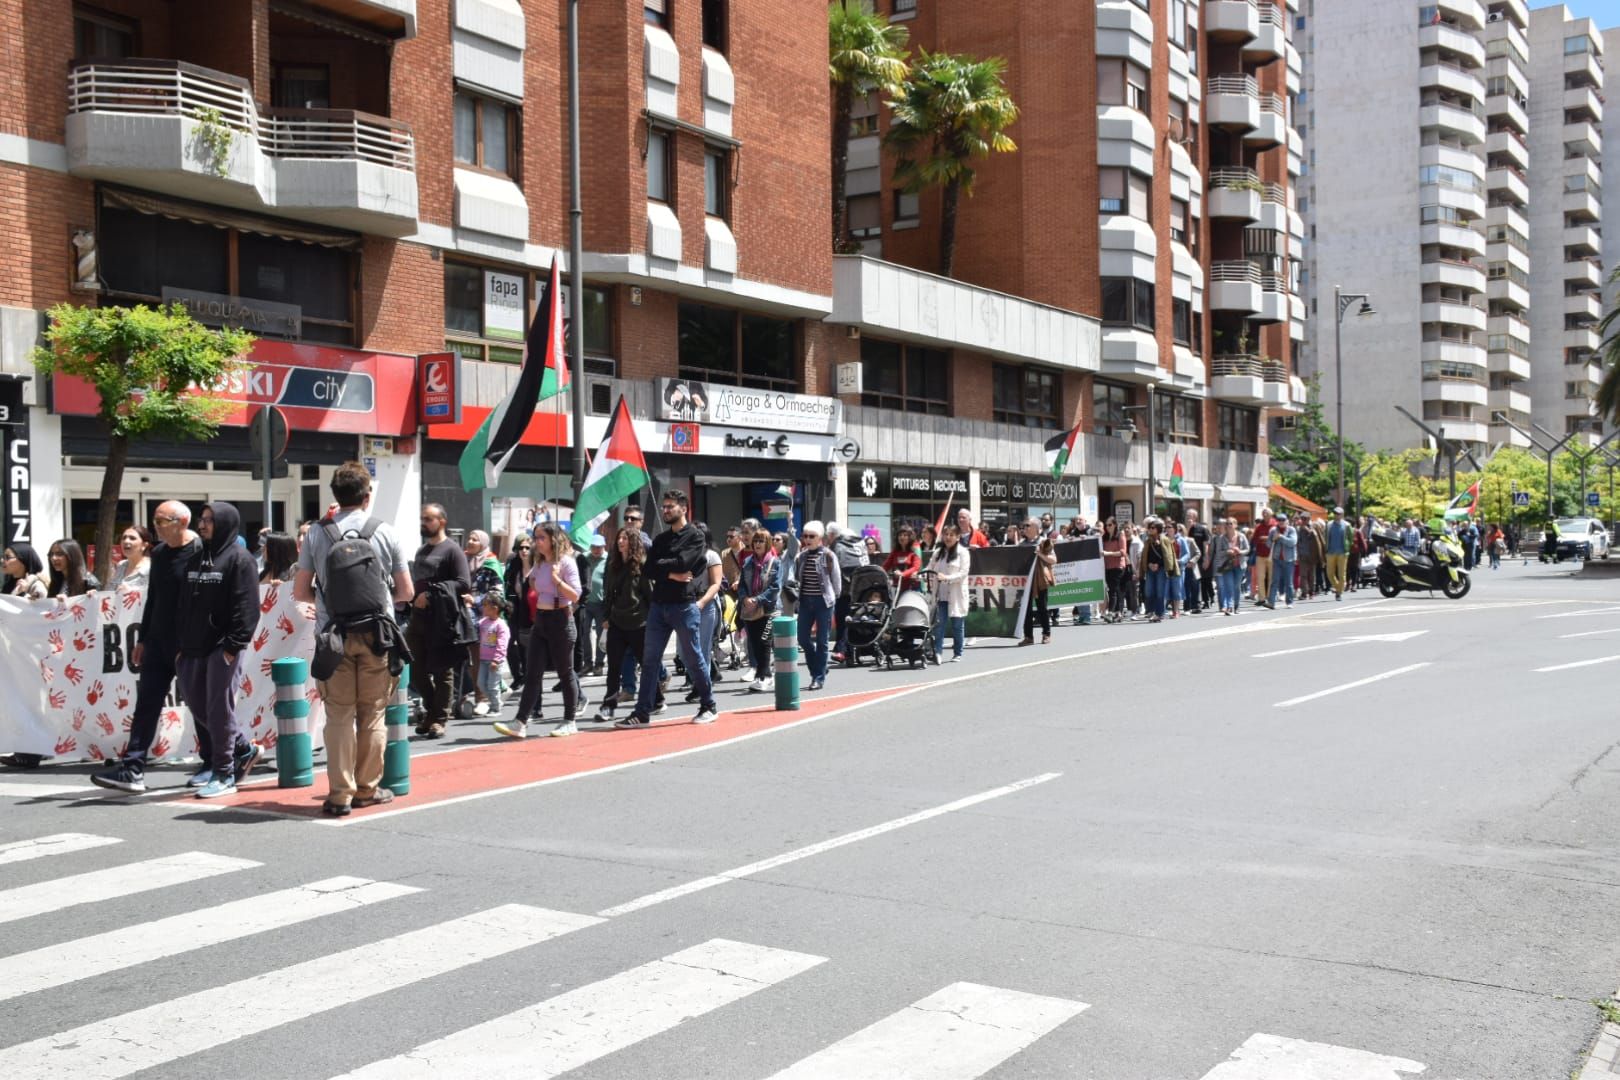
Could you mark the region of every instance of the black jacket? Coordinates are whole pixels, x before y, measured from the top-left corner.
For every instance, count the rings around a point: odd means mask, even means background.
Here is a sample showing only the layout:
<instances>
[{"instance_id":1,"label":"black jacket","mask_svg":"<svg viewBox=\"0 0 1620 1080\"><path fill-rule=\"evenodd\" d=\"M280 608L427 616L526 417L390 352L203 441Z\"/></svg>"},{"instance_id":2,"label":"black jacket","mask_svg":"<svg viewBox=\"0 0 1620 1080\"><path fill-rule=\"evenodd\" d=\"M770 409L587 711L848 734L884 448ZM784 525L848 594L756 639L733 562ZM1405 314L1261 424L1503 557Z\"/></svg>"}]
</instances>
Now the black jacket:
<instances>
[{"instance_id":1,"label":"black jacket","mask_svg":"<svg viewBox=\"0 0 1620 1080\"><path fill-rule=\"evenodd\" d=\"M706 547L702 531L689 522L684 529L662 531L653 541L647 558L646 571L653 584L653 601L659 603L693 603L708 588ZM669 574L687 571L692 575L691 581L670 581Z\"/></svg>"},{"instance_id":2,"label":"black jacket","mask_svg":"<svg viewBox=\"0 0 1620 1080\"><path fill-rule=\"evenodd\" d=\"M509 606L507 617L509 625L515 630L527 629L533 624L527 601L527 591L530 587L523 568L521 554L515 553L507 560L504 578L505 595Z\"/></svg>"},{"instance_id":3,"label":"black jacket","mask_svg":"<svg viewBox=\"0 0 1620 1080\"><path fill-rule=\"evenodd\" d=\"M145 656L165 657L169 663L178 651L178 620L186 590L187 574L190 563L200 557L203 546L199 538L194 538L187 544L175 549L161 543L152 550L145 604L142 614L140 639L145 649Z\"/></svg>"},{"instance_id":4,"label":"black jacket","mask_svg":"<svg viewBox=\"0 0 1620 1080\"><path fill-rule=\"evenodd\" d=\"M240 527L240 515L229 502L213 502L209 504L214 517L213 538L204 542L198 555L189 562L177 616L179 653L189 657L204 657L217 650L239 653L249 646L260 619L258 573L254 558L236 542Z\"/></svg>"}]
</instances>

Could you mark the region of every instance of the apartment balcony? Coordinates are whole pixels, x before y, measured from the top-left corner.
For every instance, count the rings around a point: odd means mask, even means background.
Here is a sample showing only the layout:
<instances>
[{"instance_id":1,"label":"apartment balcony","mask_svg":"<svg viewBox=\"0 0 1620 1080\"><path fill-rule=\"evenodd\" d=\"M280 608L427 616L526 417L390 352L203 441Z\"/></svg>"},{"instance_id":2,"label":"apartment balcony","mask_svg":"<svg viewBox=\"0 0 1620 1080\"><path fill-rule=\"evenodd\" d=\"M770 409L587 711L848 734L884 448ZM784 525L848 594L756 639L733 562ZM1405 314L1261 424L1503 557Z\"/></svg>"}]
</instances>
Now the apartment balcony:
<instances>
[{"instance_id":1,"label":"apartment balcony","mask_svg":"<svg viewBox=\"0 0 1620 1080\"><path fill-rule=\"evenodd\" d=\"M1287 133L1286 167L1290 178L1296 178L1300 176L1303 170L1303 137L1296 128L1290 128Z\"/></svg>"},{"instance_id":2,"label":"apartment balcony","mask_svg":"<svg viewBox=\"0 0 1620 1080\"><path fill-rule=\"evenodd\" d=\"M1571 112L1583 114L1595 123L1601 123L1603 117L1604 101L1596 89L1590 86L1565 89L1563 96L1563 105L1566 115Z\"/></svg>"},{"instance_id":3,"label":"apartment balcony","mask_svg":"<svg viewBox=\"0 0 1620 1080\"><path fill-rule=\"evenodd\" d=\"M1582 378L1589 388L1589 393L1594 393L1603 380L1603 366L1599 363L1594 362L1583 366L1582 373Z\"/></svg>"},{"instance_id":4,"label":"apartment balcony","mask_svg":"<svg viewBox=\"0 0 1620 1080\"><path fill-rule=\"evenodd\" d=\"M1302 77L1302 59L1294 43L1290 40L1285 47L1284 59L1285 63L1285 86L1287 93L1294 95L1301 93Z\"/></svg>"},{"instance_id":5,"label":"apartment balcony","mask_svg":"<svg viewBox=\"0 0 1620 1080\"><path fill-rule=\"evenodd\" d=\"M1420 269L1420 280L1423 285L1437 285L1455 287L1478 293L1486 292L1486 271L1483 263L1474 263L1458 260L1442 258L1422 261Z\"/></svg>"},{"instance_id":6,"label":"apartment balcony","mask_svg":"<svg viewBox=\"0 0 1620 1080\"><path fill-rule=\"evenodd\" d=\"M1485 97L1486 86L1481 76L1482 68L1465 68L1452 62L1440 62L1427 65L1420 69L1419 87L1423 89L1445 90L1478 101Z\"/></svg>"},{"instance_id":7,"label":"apartment balcony","mask_svg":"<svg viewBox=\"0 0 1620 1080\"><path fill-rule=\"evenodd\" d=\"M1439 245L1464 250L1480 256L1486 254L1487 242L1484 234L1480 229L1440 223L1430 223L1420 226L1420 244L1425 245Z\"/></svg>"},{"instance_id":8,"label":"apartment balcony","mask_svg":"<svg viewBox=\"0 0 1620 1080\"><path fill-rule=\"evenodd\" d=\"M1531 379L1531 365L1528 358L1504 351L1496 350L1488 353L1488 370L1490 374L1504 376L1516 381L1525 381Z\"/></svg>"},{"instance_id":9,"label":"apartment balcony","mask_svg":"<svg viewBox=\"0 0 1620 1080\"><path fill-rule=\"evenodd\" d=\"M1600 254L1602 250L1602 239L1601 232L1589 223L1566 227L1563 232L1563 245L1566 249L1573 248L1581 255L1592 256Z\"/></svg>"},{"instance_id":10,"label":"apartment balcony","mask_svg":"<svg viewBox=\"0 0 1620 1080\"><path fill-rule=\"evenodd\" d=\"M1203 20L1206 33L1213 42L1242 44L1256 38L1260 31L1260 14L1258 5L1252 0L1207 0L1204 6Z\"/></svg>"},{"instance_id":11,"label":"apartment balcony","mask_svg":"<svg viewBox=\"0 0 1620 1080\"><path fill-rule=\"evenodd\" d=\"M70 72L66 141L69 172L79 177L131 184L157 192L398 238L416 232L418 199L411 128L401 122L348 110L259 109L246 79L172 60L122 60L79 64Z\"/></svg>"},{"instance_id":12,"label":"apartment balcony","mask_svg":"<svg viewBox=\"0 0 1620 1080\"><path fill-rule=\"evenodd\" d=\"M1508 306L1520 311L1528 310L1530 302L1527 286L1507 278L1503 277L1490 280L1486 292L1487 300L1493 304Z\"/></svg>"},{"instance_id":13,"label":"apartment balcony","mask_svg":"<svg viewBox=\"0 0 1620 1080\"><path fill-rule=\"evenodd\" d=\"M1489 429L1490 433L1490 443L1494 445L1509 445L1520 448L1528 448L1532 445L1528 437L1520 432L1519 428L1527 428L1531 418L1527 412L1520 414L1512 414L1508 417L1519 427L1510 427L1506 424L1492 424Z\"/></svg>"},{"instance_id":14,"label":"apartment balcony","mask_svg":"<svg viewBox=\"0 0 1620 1080\"><path fill-rule=\"evenodd\" d=\"M1472 34L1455 26L1439 22L1419 28L1419 50L1442 49L1468 57L1475 67L1483 67L1487 59L1483 43Z\"/></svg>"},{"instance_id":15,"label":"apartment balcony","mask_svg":"<svg viewBox=\"0 0 1620 1080\"><path fill-rule=\"evenodd\" d=\"M1485 309L1481 306L1453 301L1428 301L1421 304L1420 319L1424 324L1447 324L1479 331L1485 330L1488 317Z\"/></svg>"},{"instance_id":16,"label":"apartment balcony","mask_svg":"<svg viewBox=\"0 0 1620 1080\"><path fill-rule=\"evenodd\" d=\"M1578 120L1564 124L1562 138L1566 146L1572 147L1584 154L1596 157L1601 155L1603 142L1601 131L1597 123L1589 120Z\"/></svg>"},{"instance_id":17,"label":"apartment balcony","mask_svg":"<svg viewBox=\"0 0 1620 1080\"><path fill-rule=\"evenodd\" d=\"M1482 30L1487 22L1487 5L1479 0L1437 0L1437 8L1442 18L1462 25L1466 29L1473 31Z\"/></svg>"},{"instance_id":18,"label":"apartment balcony","mask_svg":"<svg viewBox=\"0 0 1620 1080\"><path fill-rule=\"evenodd\" d=\"M1151 66L1154 36L1152 16L1130 0L1099 0L1097 7L1096 53L1101 56L1117 56L1132 60L1145 68Z\"/></svg>"},{"instance_id":19,"label":"apartment balcony","mask_svg":"<svg viewBox=\"0 0 1620 1080\"><path fill-rule=\"evenodd\" d=\"M1522 318L1516 315L1505 314L1489 316L1487 327L1488 333L1493 336L1500 336L1505 335L1526 342L1530 341L1530 331L1528 323Z\"/></svg>"},{"instance_id":20,"label":"apartment balcony","mask_svg":"<svg viewBox=\"0 0 1620 1080\"><path fill-rule=\"evenodd\" d=\"M1515 132L1502 130L1489 133L1486 146L1488 154L1506 157L1522 170L1528 169L1529 165L1527 146L1523 137ZM1487 109L1490 102L1496 99L1487 99Z\"/></svg>"},{"instance_id":21,"label":"apartment balcony","mask_svg":"<svg viewBox=\"0 0 1620 1080\"><path fill-rule=\"evenodd\" d=\"M1261 273L1255 265L1245 260L1211 262L1208 278L1209 307L1213 311L1229 311L1251 316L1260 311L1262 297Z\"/></svg>"},{"instance_id":22,"label":"apartment balcony","mask_svg":"<svg viewBox=\"0 0 1620 1080\"><path fill-rule=\"evenodd\" d=\"M1278 94L1262 93L1260 97L1260 108L1257 126L1243 134L1245 148L1261 151L1268 150L1284 143L1290 130L1287 120L1285 99Z\"/></svg>"},{"instance_id":23,"label":"apartment balcony","mask_svg":"<svg viewBox=\"0 0 1620 1080\"><path fill-rule=\"evenodd\" d=\"M1601 339L1595 326L1563 330L1562 342L1564 350L1575 349L1584 349L1596 355L1601 346Z\"/></svg>"},{"instance_id":24,"label":"apartment balcony","mask_svg":"<svg viewBox=\"0 0 1620 1080\"><path fill-rule=\"evenodd\" d=\"M1580 258L1563 263L1563 277L1566 287L1578 283L1596 291L1602 288L1605 276L1602 271L1599 262L1596 258Z\"/></svg>"},{"instance_id":25,"label":"apartment balcony","mask_svg":"<svg viewBox=\"0 0 1620 1080\"><path fill-rule=\"evenodd\" d=\"M1490 390L1484 380L1483 368L1478 378L1462 378L1434 374L1438 369L1425 365L1421 382L1421 400L1463 403L1484 409L1488 406Z\"/></svg>"},{"instance_id":26,"label":"apartment balcony","mask_svg":"<svg viewBox=\"0 0 1620 1080\"><path fill-rule=\"evenodd\" d=\"M1098 108L1098 163L1102 166L1125 167L1151 177L1154 171L1154 151L1156 140L1151 119L1139 111L1124 105L1109 105Z\"/></svg>"},{"instance_id":27,"label":"apartment balcony","mask_svg":"<svg viewBox=\"0 0 1620 1080\"><path fill-rule=\"evenodd\" d=\"M1156 383L1164 379L1167 373L1158 363L1158 345L1152 332L1116 327L1104 327L1101 336L1101 354L1099 374L1109 378L1132 383Z\"/></svg>"},{"instance_id":28,"label":"apartment balcony","mask_svg":"<svg viewBox=\"0 0 1620 1080\"><path fill-rule=\"evenodd\" d=\"M1208 95L1205 102L1206 121L1210 126L1248 131L1258 127L1260 119L1260 101L1258 84L1252 76L1240 74L1224 74L1209 77L1206 89Z\"/></svg>"},{"instance_id":29,"label":"apartment balcony","mask_svg":"<svg viewBox=\"0 0 1620 1080\"><path fill-rule=\"evenodd\" d=\"M1487 367L1487 355L1483 344L1477 344L1472 341L1452 338L1423 340L1420 344L1420 360L1425 363L1445 363L1465 365L1477 368L1483 374Z\"/></svg>"},{"instance_id":30,"label":"apartment balcony","mask_svg":"<svg viewBox=\"0 0 1620 1080\"><path fill-rule=\"evenodd\" d=\"M1574 75L1585 78L1590 85L1601 86L1604 82L1604 70L1597 56L1590 52L1581 52L1564 55L1563 70L1566 76Z\"/></svg>"},{"instance_id":31,"label":"apartment balcony","mask_svg":"<svg viewBox=\"0 0 1620 1080\"><path fill-rule=\"evenodd\" d=\"M1584 177L1588 190L1603 191L1603 177L1601 165L1595 156L1579 156L1564 158L1562 173L1565 177Z\"/></svg>"},{"instance_id":32,"label":"apartment balcony","mask_svg":"<svg viewBox=\"0 0 1620 1080\"><path fill-rule=\"evenodd\" d=\"M1584 292L1574 295L1566 295L1563 299L1563 311L1565 315L1576 315L1591 318L1594 322L1602 318L1601 294L1595 290L1590 292Z\"/></svg>"},{"instance_id":33,"label":"apartment balcony","mask_svg":"<svg viewBox=\"0 0 1620 1080\"><path fill-rule=\"evenodd\" d=\"M1261 3L1257 5L1258 15L1258 24L1255 36L1242 46L1241 55L1244 64L1264 65L1284 56L1288 43L1289 16L1281 5L1276 3Z\"/></svg>"},{"instance_id":34,"label":"apartment balcony","mask_svg":"<svg viewBox=\"0 0 1620 1080\"><path fill-rule=\"evenodd\" d=\"M1567 218L1574 218L1576 223L1588 223L1601 221L1601 202L1594 190L1583 190L1563 193L1561 208Z\"/></svg>"},{"instance_id":35,"label":"apartment balcony","mask_svg":"<svg viewBox=\"0 0 1620 1080\"><path fill-rule=\"evenodd\" d=\"M1517 205L1524 206L1528 204L1529 195L1526 177L1519 169L1512 167L1502 167L1489 170L1486 175L1486 183L1488 191L1506 194Z\"/></svg>"},{"instance_id":36,"label":"apartment balcony","mask_svg":"<svg viewBox=\"0 0 1620 1080\"><path fill-rule=\"evenodd\" d=\"M1261 299L1259 308L1252 318L1252 322L1265 324L1286 322L1290 318L1288 283L1284 276L1272 274L1261 274Z\"/></svg>"},{"instance_id":37,"label":"apartment balcony","mask_svg":"<svg viewBox=\"0 0 1620 1080\"><path fill-rule=\"evenodd\" d=\"M1488 390L1488 405L1492 416L1498 411L1504 411L1513 414L1528 414L1531 410L1531 398L1528 393L1508 388L1494 388Z\"/></svg>"},{"instance_id":38,"label":"apartment balcony","mask_svg":"<svg viewBox=\"0 0 1620 1080\"><path fill-rule=\"evenodd\" d=\"M1280 184L1266 184L1262 193L1258 223L1259 227L1288 235L1292 230L1290 215L1290 209L1287 204L1287 192Z\"/></svg>"},{"instance_id":39,"label":"apartment balcony","mask_svg":"<svg viewBox=\"0 0 1620 1080\"><path fill-rule=\"evenodd\" d=\"M1479 114L1461 106L1443 103L1436 103L1420 106L1419 126L1423 129L1433 129L1449 134L1465 143L1472 144L1482 143L1486 136L1486 127L1482 109Z\"/></svg>"},{"instance_id":40,"label":"apartment balcony","mask_svg":"<svg viewBox=\"0 0 1620 1080\"><path fill-rule=\"evenodd\" d=\"M1271 408L1290 412L1295 411L1292 380L1286 364L1279 360L1270 358L1262 358L1262 365L1264 404Z\"/></svg>"},{"instance_id":41,"label":"apartment balcony","mask_svg":"<svg viewBox=\"0 0 1620 1080\"><path fill-rule=\"evenodd\" d=\"M1504 120L1518 132L1528 132L1528 117L1526 107L1514 97L1504 94L1494 94L1485 98L1485 112L1487 117L1493 120Z\"/></svg>"},{"instance_id":42,"label":"apartment balcony","mask_svg":"<svg viewBox=\"0 0 1620 1080\"><path fill-rule=\"evenodd\" d=\"M1506 17L1505 22L1522 35L1524 28L1528 26L1528 8L1525 0L1491 0L1491 7L1501 9Z\"/></svg>"},{"instance_id":43,"label":"apartment balcony","mask_svg":"<svg viewBox=\"0 0 1620 1080\"><path fill-rule=\"evenodd\" d=\"M404 40L416 37L416 0L309 0L304 6L319 11L326 11L350 21L361 24L391 39Z\"/></svg>"},{"instance_id":44,"label":"apartment balcony","mask_svg":"<svg viewBox=\"0 0 1620 1080\"><path fill-rule=\"evenodd\" d=\"M1238 168L1217 168L1210 171L1206 199L1206 215L1212 219L1233 220L1254 222L1259 220L1265 187L1254 170Z\"/></svg>"},{"instance_id":45,"label":"apartment balcony","mask_svg":"<svg viewBox=\"0 0 1620 1080\"><path fill-rule=\"evenodd\" d=\"M1209 394L1217 399L1247 405L1260 405L1266 402L1263 359L1259 356L1250 354L1229 354L1215 356L1212 361Z\"/></svg>"}]
</instances>

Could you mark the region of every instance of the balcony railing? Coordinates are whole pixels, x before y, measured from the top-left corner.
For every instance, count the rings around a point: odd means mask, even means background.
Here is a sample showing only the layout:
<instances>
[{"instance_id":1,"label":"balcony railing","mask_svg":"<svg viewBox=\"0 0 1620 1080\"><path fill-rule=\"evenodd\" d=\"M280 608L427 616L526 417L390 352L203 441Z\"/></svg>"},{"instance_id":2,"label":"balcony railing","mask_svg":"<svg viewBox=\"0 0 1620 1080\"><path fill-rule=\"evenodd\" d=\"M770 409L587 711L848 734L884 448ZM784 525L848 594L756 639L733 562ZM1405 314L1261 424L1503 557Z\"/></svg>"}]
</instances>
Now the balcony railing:
<instances>
[{"instance_id":1,"label":"balcony railing","mask_svg":"<svg viewBox=\"0 0 1620 1080\"><path fill-rule=\"evenodd\" d=\"M1268 358L1262 358L1262 376L1265 382L1287 384L1289 380L1289 373L1287 365L1280 360Z\"/></svg>"},{"instance_id":2,"label":"balcony railing","mask_svg":"<svg viewBox=\"0 0 1620 1080\"><path fill-rule=\"evenodd\" d=\"M180 61L129 59L78 64L70 71L68 113L94 112L144 116L179 116L212 121L254 137L262 153L272 157L361 161L414 172L414 140L408 124L352 110L257 109L247 80Z\"/></svg>"},{"instance_id":3,"label":"balcony railing","mask_svg":"<svg viewBox=\"0 0 1620 1080\"><path fill-rule=\"evenodd\" d=\"M1225 74L1212 76L1208 79L1207 88L1210 94L1227 94L1257 97L1259 93L1257 80L1252 76L1244 74Z\"/></svg>"},{"instance_id":4,"label":"balcony railing","mask_svg":"<svg viewBox=\"0 0 1620 1080\"><path fill-rule=\"evenodd\" d=\"M1252 354L1226 354L1215 356L1212 361L1212 375L1216 377L1225 376L1263 378L1264 370L1263 360L1260 356Z\"/></svg>"},{"instance_id":5,"label":"balcony railing","mask_svg":"<svg viewBox=\"0 0 1620 1080\"><path fill-rule=\"evenodd\" d=\"M1279 6L1271 3L1263 3L1258 5L1259 21L1263 24L1271 24L1286 29L1287 25L1287 18Z\"/></svg>"},{"instance_id":6,"label":"balcony railing","mask_svg":"<svg viewBox=\"0 0 1620 1080\"><path fill-rule=\"evenodd\" d=\"M1263 292L1272 293L1287 293L1289 289L1287 276L1272 274L1263 274L1260 279Z\"/></svg>"},{"instance_id":7,"label":"balcony railing","mask_svg":"<svg viewBox=\"0 0 1620 1080\"><path fill-rule=\"evenodd\" d=\"M1260 94L1260 101L1261 111L1286 116L1286 101L1282 96L1274 93Z\"/></svg>"},{"instance_id":8,"label":"balcony railing","mask_svg":"<svg viewBox=\"0 0 1620 1080\"><path fill-rule=\"evenodd\" d=\"M1250 262L1238 260L1212 262L1208 276L1211 282L1232 282L1259 285L1263 279L1259 268Z\"/></svg>"},{"instance_id":9,"label":"balcony railing","mask_svg":"<svg viewBox=\"0 0 1620 1080\"><path fill-rule=\"evenodd\" d=\"M1263 193L1265 187L1260 180L1257 172L1251 169L1239 167L1220 167L1209 170L1209 187L1239 190L1252 190Z\"/></svg>"}]
</instances>

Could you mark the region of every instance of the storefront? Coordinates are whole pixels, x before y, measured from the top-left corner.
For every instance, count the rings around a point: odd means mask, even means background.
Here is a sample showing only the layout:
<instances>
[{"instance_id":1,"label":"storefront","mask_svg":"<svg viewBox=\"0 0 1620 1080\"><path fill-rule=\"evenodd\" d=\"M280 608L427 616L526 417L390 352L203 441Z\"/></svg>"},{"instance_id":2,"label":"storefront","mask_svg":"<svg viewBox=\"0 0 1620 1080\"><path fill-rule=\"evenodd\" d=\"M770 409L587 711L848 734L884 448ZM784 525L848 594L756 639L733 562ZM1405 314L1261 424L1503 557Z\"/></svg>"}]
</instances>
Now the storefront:
<instances>
[{"instance_id":1,"label":"storefront","mask_svg":"<svg viewBox=\"0 0 1620 1080\"><path fill-rule=\"evenodd\" d=\"M1008 525L1020 525L1026 518L1052 512L1056 524L1064 525L1077 516L1081 516L1081 484L1077 477L1064 477L1055 482L1050 476L1002 475L981 471L978 479L981 526L987 533L991 530L1004 531Z\"/></svg>"},{"instance_id":2,"label":"storefront","mask_svg":"<svg viewBox=\"0 0 1620 1080\"><path fill-rule=\"evenodd\" d=\"M848 494L848 525L859 533L874 528L884 549L892 546L895 530L904 524L920 531L921 525L934 525L949 505L953 517L957 510L971 507L970 474L966 471L933 469L916 466L856 463L847 470Z\"/></svg>"}]
</instances>

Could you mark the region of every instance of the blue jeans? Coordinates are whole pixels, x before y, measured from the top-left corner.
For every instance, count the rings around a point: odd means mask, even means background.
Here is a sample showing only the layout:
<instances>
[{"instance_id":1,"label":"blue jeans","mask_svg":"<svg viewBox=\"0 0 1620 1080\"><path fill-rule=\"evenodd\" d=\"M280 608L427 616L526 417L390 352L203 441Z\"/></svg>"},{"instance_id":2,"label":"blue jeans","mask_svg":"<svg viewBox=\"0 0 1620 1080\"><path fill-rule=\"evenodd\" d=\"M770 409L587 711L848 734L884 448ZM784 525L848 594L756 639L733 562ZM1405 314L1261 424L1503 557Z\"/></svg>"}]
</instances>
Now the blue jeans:
<instances>
[{"instance_id":1,"label":"blue jeans","mask_svg":"<svg viewBox=\"0 0 1620 1080\"><path fill-rule=\"evenodd\" d=\"M677 646L702 708L715 708L707 663L698 647L702 619L695 603L656 603L650 604L642 662L643 672L635 709L636 715L649 716L657 694L659 680L650 675L661 666L663 653L673 632L677 640Z\"/></svg>"},{"instance_id":2,"label":"blue jeans","mask_svg":"<svg viewBox=\"0 0 1620 1080\"><path fill-rule=\"evenodd\" d=\"M480 660L477 672L477 687L484 695L492 710L499 711L501 701L498 690L498 663L493 661Z\"/></svg>"},{"instance_id":3,"label":"blue jeans","mask_svg":"<svg viewBox=\"0 0 1620 1080\"><path fill-rule=\"evenodd\" d=\"M1197 571L1190 562L1183 572L1182 590L1185 606L1189 610L1196 610L1200 607L1201 589L1200 580L1197 576Z\"/></svg>"},{"instance_id":4,"label":"blue jeans","mask_svg":"<svg viewBox=\"0 0 1620 1080\"><path fill-rule=\"evenodd\" d=\"M1270 594L1268 600L1270 604L1275 605L1279 592L1285 593L1287 603L1292 604L1294 600L1294 560L1274 558Z\"/></svg>"},{"instance_id":5,"label":"blue jeans","mask_svg":"<svg viewBox=\"0 0 1620 1080\"><path fill-rule=\"evenodd\" d=\"M829 657L828 642L833 615L833 608L822 596L809 596L800 598L798 613L798 628L799 642L804 653L812 681L825 681Z\"/></svg>"},{"instance_id":6,"label":"blue jeans","mask_svg":"<svg viewBox=\"0 0 1620 1080\"><path fill-rule=\"evenodd\" d=\"M1143 596L1149 616L1161 617L1165 614L1169 593L1170 579L1163 569L1148 571L1142 580Z\"/></svg>"},{"instance_id":7,"label":"blue jeans","mask_svg":"<svg viewBox=\"0 0 1620 1080\"><path fill-rule=\"evenodd\" d=\"M720 606L717 599L700 610L700 652L705 670L709 672L720 616Z\"/></svg>"},{"instance_id":8,"label":"blue jeans","mask_svg":"<svg viewBox=\"0 0 1620 1080\"><path fill-rule=\"evenodd\" d=\"M1182 574L1178 569L1173 571L1166 571L1167 587L1167 603L1178 603L1183 600L1182 583Z\"/></svg>"},{"instance_id":9,"label":"blue jeans","mask_svg":"<svg viewBox=\"0 0 1620 1080\"><path fill-rule=\"evenodd\" d=\"M1235 610L1240 607L1242 594L1242 583L1244 571L1241 567L1220 571L1217 577L1217 584L1219 596L1219 604L1222 610Z\"/></svg>"},{"instance_id":10,"label":"blue jeans","mask_svg":"<svg viewBox=\"0 0 1620 1080\"><path fill-rule=\"evenodd\" d=\"M934 641L934 653L937 658L942 654L946 633L950 632L953 642L954 656L959 657L963 654L965 638L965 617L954 617L949 615L947 606L940 605L936 619Z\"/></svg>"}]
</instances>

